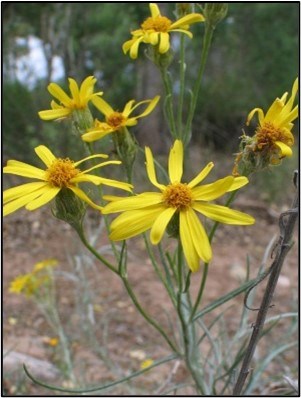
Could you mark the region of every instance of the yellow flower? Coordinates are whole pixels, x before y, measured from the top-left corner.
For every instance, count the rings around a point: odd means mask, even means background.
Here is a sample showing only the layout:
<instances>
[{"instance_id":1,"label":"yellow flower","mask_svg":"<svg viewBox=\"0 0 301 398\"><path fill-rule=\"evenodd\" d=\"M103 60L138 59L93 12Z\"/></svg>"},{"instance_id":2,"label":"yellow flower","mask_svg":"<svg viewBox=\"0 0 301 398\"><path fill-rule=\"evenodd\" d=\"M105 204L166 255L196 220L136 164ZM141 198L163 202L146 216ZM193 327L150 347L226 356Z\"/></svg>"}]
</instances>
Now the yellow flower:
<instances>
[{"instance_id":1,"label":"yellow flower","mask_svg":"<svg viewBox=\"0 0 301 398\"><path fill-rule=\"evenodd\" d=\"M213 183L199 186L198 184L204 180L214 165L210 162L189 184L181 182L183 171L183 145L180 140L176 140L169 154L169 184L165 186L157 181L152 151L148 148L145 149L147 174L151 183L161 191L159 192L148 192L125 198L107 197L113 201L103 208L103 214L122 212L112 223L110 238L114 240L123 240L137 235L151 228L150 237L152 244L158 244L171 221L174 216L178 217L179 227L179 236L189 268L194 272L199 269L199 258L208 263L212 256L211 247L206 232L195 211L215 221L227 224L242 225L250 225L254 223L253 217L226 207L208 203L228 192L240 188L248 183L248 179L244 177L236 177L228 176Z\"/></svg>"},{"instance_id":2,"label":"yellow flower","mask_svg":"<svg viewBox=\"0 0 301 398\"><path fill-rule=\"evenodd\" d=\"M143 361L140 366L141 369L145 369L151 366L154 362L152 359L147 359Z\"/></svg>"},{"instance_id":3,"label":"yellow flower","mask_svg":"<svg viewBox=\"0 0 301 398\"><path fill-rule=\"evenodd\" d=\"M298 116L298 104L293 108L294 103L298 88L298 77L294 82L290 98L287 101L288 94L286 91L281 98L276 98L275 100L268 110L265 115L261 108L255 108L248 114L247 123L248 126L255 113L258 113L258 119L259 123L254 137L255 151L263 152L265 154L269 155L273 163L279 163L280 159L286 156L291 156L292 152L291 148L294 143L294 138L291 132L293 126L293 122Z\"/></svg>"},{"instance_id":4,"label":"yellow flower","mask_svg":"<svg viewBox=\"0 0 301 398\"><path fill-rule=\"evenodd\" d=\"M43 342L48 345L54 347L58 345L59 341L59 339L54 337L52 338L51 338L47 336L46 335L43 339Z\"/></svg>"},{"instance_id":5,"label":"yellow flower","mask_svg":"<svg viewBox=\"0 0 301 398\"><path fill-rule=\"evenodd\" d=\"M48 86L48 91L59 103L52 101L51 104L51 110L45 110L38 113L41 119L46 120L50 120L62 118L69 116L74 110L81 110L86 108L89 101L94 98L103 94L102 92L93 93L95 83L97 81L95 77L89 76L81 84L80 88L74 79L70 78L68 79L71 96L67 95L63 89L59 85L55 83L50 83Z\"/></svg>"},{"instance_id":6,"label":"yellow flower","mask_svg":"<svg viewBox=\"0 0 301 398\"><path fill-rule=\"evenodd\" d=\"M41 279L36 278L35 276L30 273L22 275L20 275L13 280L10 284L9 292L19 294L23 293L28 297L33 295L41 284ZM43 282L46 281L44 277Z\"/></svg>"},{"instance_id":7,"label":"yellow flower","mask_svg":"<svg viewBox=\"0 0 301 398\"><path fill-rule=\"evenodd\" d=\"M134 106L135 101L133 100L129 101L125 106L122 112L115 111L108 103L101 98L97 97L92 100L93 104L105 115L106 122L95 121L95 126L87 131L89 132L82 135L82 139L87 142L91 142L102 138L108 134L119 130L127 126L133 126L138 123L137 119L146 116L151 113L157 104L161 96L157 96L150 100L146 100L139 102ZM129 117L135 109L141 105L148 103L148 105L144 111L140 115Z\"/></svg>"},{"instance_id":8,"label":"yellow flower","mask_svg":"<svg viewBox=\"0 0 301 398\"><path fill-rule=\"evenodd\" d=\"M158 50L160 54L166 53L170 47L170 41L169 32L180 32L185 34L192 38L193 34L189 31L190 25L199 22L203 22L205 19L202 14L192 13L186 15L178 20L173 22L165 16L161 16L158 6L154 3L149 4L151 15L141 25L141 29L135 30L131 32L132 36L133 36L131 40L125 42L122 47L125 54L129 52L131 58L136 59L137 57L140 43L145 43L150 44L153 46L158 46Z\"/></svg>"},{"instance_id":9,"label":"yellow flower","mask_svg":"<svg viewBox=\"0 0 301 398\"><path fill-rule=\"evenodd\" d=\"M35 264L33 271L33 273L38 272L44 269L49 267L53 267L57 265L58 264L57 260L53 259L46 259L48 260L44 260Z\"/></svg>"},{"instance_id":10,"label":"yellow flower","mask_svg":"<svg viewBox=\"0 0 301 398\"><path fill-rule=\"evenodd\" d=\"M35 148L36 153L46 166L46 171L25 163L14 160L9 160L6 167L5 166L2 172L36 179L41 181L28 183L5 190L3 194L3 215L5 216L15 211L24 206L28 210L34 210L49 202L64 188L72 190L74 194L94 208L101 209L98 205L94 204L82 190L76 185L81 182L90 182L96 185L102 184L123 189L130 191L130 185L125 183L93 175L87 173L95 169L110 164L120 164L120 161L107 161L99 164L82 172L78 167L82 163L93 158L107 158L107 155L101 154L90 156L76 162L74 162L68 158L64 159L56 158L50 150L46 147L41 145Z\"/></svg>"}]
</instances>

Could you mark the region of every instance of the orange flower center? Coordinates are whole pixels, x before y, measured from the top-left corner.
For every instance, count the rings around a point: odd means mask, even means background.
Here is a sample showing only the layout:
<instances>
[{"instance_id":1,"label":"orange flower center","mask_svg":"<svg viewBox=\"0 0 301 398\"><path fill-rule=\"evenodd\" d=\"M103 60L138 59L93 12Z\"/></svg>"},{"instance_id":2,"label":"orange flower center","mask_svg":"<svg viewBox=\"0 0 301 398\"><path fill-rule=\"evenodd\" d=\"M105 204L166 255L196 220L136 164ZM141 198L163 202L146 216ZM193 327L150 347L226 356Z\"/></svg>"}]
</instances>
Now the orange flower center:
<instances>
[{"instance_id":1,"label":"orange flower center","mask_svg":"<svg viewBox=\"0 0 301 398\"><path fill-rule=\"evenodd\" d=\"M192 195L191 188L186 185L188 184L178 183L174 183L168 185L163 193L163 200L167 206L171 207L175 207L178 209L182 210L187 208L191 206L192 200Z\"/></svg>"},{"instance_id":2,"label":"orange flower center","mask_svg":"<svg viewBox=\"0 0 301 398\"><path fill-rule=\"evenodd\" d=\"M284 130L276 127L273 123L267 122L260 126L258 127L256 131L256 136L257 148L258 150L262 150L274 147L275 142L278 141L282 142L288 145L288 146L292 146L293 144L291 137L290 137L286 135Z\"/></svg>"},{"instance_id":3,"label":"orange flower center","mask_svg":"<svg viewBox=\"0 0 301 398\"><path fill-rule=\"evenodd\" d=\"M61 188L70 186L70 180L79 174L80 170L75 168L74 164L75 163L68 158L64 159L57 158L59 159L54 160L52 164L51 164L46 171L47 175L47 179L50 184L56 187L60 187Z\"/></svg>"},{"instance_id":4,"label":"orange flower center","mask_svg":"<svg viewBox=\"0 0 301 398\"><path fill-rule=\"evenodd\" d=\"M117 130L119 128L123 126L126 120L126 119L122 113L118 112L113 112L112 114L106 117L106 120L109 125L113 128Z\"/></svg>"},{"instance_id":5,"label":"orange flower center","mask_svg":"<svg viewBox=\"0 0 301 398\"><path fill-rule=\"evenodd\" d=\"M141 25L142 30L153 30L157 32L168 32L172 23L169 19L163 16L158 16L154 18L152 17L147 18Z\"/></svg>"}]
</instances>

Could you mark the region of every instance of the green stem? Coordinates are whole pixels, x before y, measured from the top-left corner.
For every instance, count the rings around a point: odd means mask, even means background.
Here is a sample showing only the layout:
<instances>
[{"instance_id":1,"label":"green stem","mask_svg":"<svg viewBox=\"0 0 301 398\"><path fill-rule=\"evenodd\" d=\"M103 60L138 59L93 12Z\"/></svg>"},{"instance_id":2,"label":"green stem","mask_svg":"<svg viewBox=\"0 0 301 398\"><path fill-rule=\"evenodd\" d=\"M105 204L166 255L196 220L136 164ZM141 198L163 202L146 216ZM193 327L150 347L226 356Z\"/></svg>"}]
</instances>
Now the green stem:
<instances>
[{"instance_id":1,"label":"green stem","mask_svg":"<svg viewBox=\"0 0 301 398\"><path fill-rule=\"evenodd\" d=\"M204 265L204 269L202 277L202 279L200 287L195 304L191 313L190 321L192 321L193 318L197 310L203 296L203 294L205 287L208 273L209 263L205 263Z\"/></svg>"},{"instance_id":2,"label":"green stem","mask_svg":"<svg viewBox=\"0 0 301 398\"><path fill-rule=\"evenodd\" d=\"M204 270L200 287L195 304L192 311L190 320L192 320L200 304L203 294L205 287L208 274L209 267L209 263L205 263L204 266ZM226 202L225 207L229 207L230 205L234 200L238 190L234 190L236 191L232 191L229 197ZM219 222L215 222L209 234L209 242L211 243L212 240L216 231L216 230L220 223Z\"/></svg>"},{"instance_id":3,"label":"green stem","mask_svg":"<svg viewBox=\"0 0 301 398\"><path fill-rule=\"evenodd\" d=\"M185 55L184 36L182 33L181 37L180 46L180 84L179 99L178 110L177 121L177 125L180 137L181 137L182 133L182 127L183 106L184 99L185 83Z\"/></svg>"},{"instance_id":4,"label":"green stem","mask_svg":"<svg viewBox=\"0 0 301 398\"><path fill-rule=\"evenodd\" d=\"M76 394L87 393L101 390L109 388L122 383L133 378L138 376L146 372L155 367L172 360L176 359L178 356L177 354L173 354L169 356L155 362L147 368L137 371L125 377L110 383L101 386L97 386L92 388L87 388L78 390L74 389L69 389L55 386L47 384L36 379L32 376L25 365L23 363L23 367L26 374L33 382L48 389L56 391L68 392Z\"/></svg>"},{"instance_id":5,"label":"green stem","mask_svg":"<svg viewBox=\"0 0 301 398\"><path fill-rule=\"evenodd\" d=\"M173 351L173 352L177 353L178 351L177 347L174 344L169 338L165 332L162 328L154 319L149 316L141 306L136 297L132 289L126 276L124 275L125 276L121 276L121 278L126 289L128 293L131 298L133 303L142 316L144 317L146 321L150 324L161 334L168 344Z\"/></svg>"},{"instance_id":6,"label":"green stem","mask_svg":"<svg viewBox=\"0 0 301 398\"><path fill-rule=\"evenodd\" d=\"M116 250L116 246L113 241L110 240L110 244L113 251L115 257L118 262L119 260L119 254L117 248ZM103 207L105 204L105 203L103 199L103 193L102 186L100 185L97 186L99 192L100 198L100 203ZM110 230L108 216L107 214L102 214L102 215L104 219L106 229L109 234L109 232ZM92 143L86 143L87 145L88 151L90 155L94 155L93 147ZM96 159L92 159L93 163L96 164ZM97 169L96 168L96 173L99 174L99 170Z\"/></svg>"},{"instance_id":7,"label":"green stem","mask_svg":"<svg viewBox=\"0 0 301 398\"><path fill-rule=\"evenodd\" d=\"M205 25L205 33L203 41L203 45L201 57L200 65L197 78L194 87L192 98L192 102L189 111L185 132L185 136L186 140L191 130L192 121L193 119L197 103L198 96L200 87L202 80L206 64L211 43L213 35L214 29L211 25Z\"/></svg>"},{"instance_id":8,"label":"green stem","mask_svg":"<svg viewBox=\"0 0 301 398\"><path fill-rule=\"evenodd\" d=\"M178 282L177 305L177 311L181 326L182 335L183 339L184 353L183 353L186 364L195 383L196 390L199 394L204 395L205 390L202 381L202 371L199 366L198 361L198 352L196 344L195 333L195 327L193 323L191 323L189 319L190 317L191 306L188 293L183 292L183 257L182 246L180 241L178 241L177 269L178 271Z\"/></svg>"},{"instance_id":9,"label":"green stem","mask_svg":"<svg viewBox=\"0 0 301 398\"><path fill-rule=\"evenodd\" d=\"M105 265L112 271L116 274L120 274L118 272L113 265L102 256L91 246L87 240L83 231L83 229L79 230L77 230L79 236L82 242L87 249L101 262Z\"/></svg>"},{"instance_id":10,"label":"green stem","mask_svg":"<svg viewBox=\"0 0 301 398\"><path fill-rule=\"evenodd\" d=\"M171 134L175 139L178 138L178 135L175 122L173 106L172 100L173 98L172 88L170 82L167 69L166 67L161 67L160 70L164 86L165 92L165 102L167 113L167 117L170 130Z\"/></svg>"}]
</instances>

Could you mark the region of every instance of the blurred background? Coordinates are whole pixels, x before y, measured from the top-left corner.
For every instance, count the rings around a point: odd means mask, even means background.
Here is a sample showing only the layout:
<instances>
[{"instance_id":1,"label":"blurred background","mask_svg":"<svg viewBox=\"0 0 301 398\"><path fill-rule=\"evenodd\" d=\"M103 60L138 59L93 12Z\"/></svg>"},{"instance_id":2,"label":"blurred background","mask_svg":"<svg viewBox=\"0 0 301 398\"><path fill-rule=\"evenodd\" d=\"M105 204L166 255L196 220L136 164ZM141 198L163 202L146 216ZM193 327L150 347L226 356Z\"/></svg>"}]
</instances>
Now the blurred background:
<instances>
[{"instance_id":1,"label":"blurred background","mask_svg":"<svg viewBox=\"0 0 301 398\"><path fill-rule=\"evenodd\" d=\"M33 147L39 144L50 146L54 152L76 158L82 151L82 144L70 134L62 134L61 123L43 122L37 115L38 110L49 109L51 97L46 88L53 80L68 90L67 77L73 77L80 83L88 74L98 77L97 89L104 91L104 98L117 109L123 109L124 104L131 99L142 100L163 92L162 84L158 71L140 50L140 57L135 61L124 55L121 49L122 44L130 38L130 30L136 29L149 14L147 3L29 3L2 3L3 13L3 138L4 160L16 157L25 161L32 161ZM298 71L298 57L299 7L298 3L271 2L267 3L230 3L227 18L217 26L208 60L193 127L193 144L228 156L237 150L239 137L242 133L248 112L255 107L267 108L275 98L290 90ZM146 119L142 119L134 132L141 145L151 145L154 151L158 153L166 151L171 139L159 109ZM194 40L187 39L187 77L188 87L192 87L197 72L202 44L203 24L194 24L192 28ZM174 41L174 61L171 66L172 78L177 88L178 66L178 35L172 34ZM175 19L174 12L176 3L160 3L161 13ZM288 178L282 169L277 177L281 183ZM298 160L284 160L291 171ZM198 4L193 2L196 12L199 12ZM190 98L187 92L186 104Z\"/></svg>"}]
</instances>

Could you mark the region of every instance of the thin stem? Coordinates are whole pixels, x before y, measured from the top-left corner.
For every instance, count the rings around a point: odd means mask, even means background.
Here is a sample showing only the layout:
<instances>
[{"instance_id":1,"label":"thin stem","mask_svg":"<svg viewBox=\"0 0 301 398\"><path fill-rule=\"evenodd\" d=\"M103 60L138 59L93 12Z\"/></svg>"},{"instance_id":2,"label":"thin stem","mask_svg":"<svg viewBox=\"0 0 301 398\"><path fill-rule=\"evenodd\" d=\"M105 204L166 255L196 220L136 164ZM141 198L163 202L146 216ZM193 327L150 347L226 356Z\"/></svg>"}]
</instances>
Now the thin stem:
<instances>
[{"instance_id":1,"label":"thin stem","mask_svg":"<svg viewBox=\"0 0 301 398\"><path fill-rule=\"evenodd\" d=\"M271 304L283 263L287 254L292 246L291 242L294 228L298 217L298 204L299 200L298 189L291 210L281 214L279 219L280 235L279 239L280 245L275 259L272 265L272 269L262 301L260 306L255 324L253 328L253 332L250 339L239 375L234 388L233 393L234 396L240 396L245 382L250 370L248 369L251 362L263 328L268 310L270 308ZM288 216L288 220L286 224L284 224L283 217Z\"/></svg>"},{"instance_id":2,"label":"thin stem","mask_svg":"<svg viewBox=\"0 0 301 398\"><path fill-rule=\"evenodd\" d=\"M119 260L119 255L114 242L110 240L110 244L113 251L115 257L118 262ZM100 202L102 206L106 203L104 201L103 198L103 193L102 186L100 185L97 186L99 192L100 198ZM102 214L105 224L107 232L110 230L109 225L108 215L106 214ZM89 154L92 155L94 154L93 147L92 143L86 143L86 146L88 149ZM100 172L99 169L96 169L96 172L99 176ZM96 159L92 159L93 163L96 164Z\"/></svg>"},{"instance_id":3,"label":"thin stem","mask_svg":"<svg viewBox=\"0 0 301 398\"><path fill-rule=\"evenodd\" d=\"M208 272L209 264L207 263L205 263L203 272L202 279L200 287L195 304L192 310L190 320L192 320L197 310L203 296L203 293L205 288Z\"/></svg>"},{"instance_id":4,"label":"thin stem","mask_svg":"<svg viewBox=\"0 0 301 398\"><path fill-rule=\"evenodd\" d=\"M185 87L185 71L186 67L185 62L185 47L184 42L185 38L183 34L182 33L180 40L180 82L179 99L178 110L177 121L177 125L180 137L182 134L182 120L184 95Z\"/></svg>"},{"instance_id":5,"label":"thin stem","mask_svg":"<svg viewBox=\"0 0 301 398\"><path fill-rule=\"evenodd\" d=\"M51 390L58 391L74 393L87 393L101 390L109 388L122 383L133 378L138 376L148 371L153 368L162 364L178 358L178 354L173 354L169 356L155 362L147 368L137 371L125 377L110 383L101 386L97 386L92 388L87 388L78 390L74 389L69 389L55 386L47 384L36 379L32 376L25 365L23 363L23 367L26 374L33 382L39 385L47 388Z\"/></svg>"},{"instance_id":6,"label":"thin stem","mask_svg":"<svg viewBox=\"0 0 301 398\"><path fill-rule=\"evenodd\" d=\"M167 68L161 66L160 70L164 86L165 91L165 95L166 107L167 115L170 131L171 133L174 138L178 138L177 130L176 128L172 100L173 96L172 89L169 78Z\"/></svg>"},{"instance_id":7,"label":"thin stem","mask_svg":"<svg viewBox=\"0 0 301 398\"><path fill-rule=\"evenodd\" d=\"M209 270L208 264L210 263L205 263L204 266L204 270L201 283L200 288L198 292L197 298L191 314L191 320L192 320L200 304L203 294L208 274L208 268ZM225 204L226 207L229 207L232 202L233 202L238 191L239 190L234 190L236 191L232 191L230 195ZM219 222L215 222L209 234L209 242L211 243L212 240L216 231L216 230L220 223Z\"/></svg>"},{"instance_id":8,"label":"thin stem","mask_svg":"<svg viewBox=\"0 0 301 398\"><path fill-rule=\"evenodd\" d=\"M116 270L114 266L107 260L102 256L91 246L87 240L83 231L83 229L80 230L77 230L79 236L82 242L87 249L101 262L105 265L112 271L116 274L118 274L118 270Z\"/></svg>"},{"instance_id":9,"label":"thin stem","mask_svg":"<svg viewBox=\"0 0 301 398\"><path fill-rule=\"evenodd\" d=\"M168 344L173 351L177 353L178 352L177 348L174 344L169 338L165 332L162 328L154 319L149 316L141 306L137 299L137 298L134 293L126 276L121 276L121 278L127 291L133 302L136 307L140 313L146 320L149 324L150 324L161 334Z\"/></svg>"},{"instance_id":10,"label":"thin stem","mask_svg":"<svg viewBox=\"0 0 301 398\"><path fill-rule=\"evenodd\" d=\"M192 122L194 115L197 103L198 96L201 83L206 64L211 43L213 35L214 29L211 25L205 25L205 33L203 41L203 45L201 57L200 65L197 78L194 87L191 106L190 106L185 132L185 137L188 136L191 129Z\"/></svg>"},{"instance_id":11,"label":"thin stem","mask_svg":"<svg viewBox=\"0 0 301 398\"><path fill-rule=\"evenodd\" d=\"M167 282L167 281L164 277L162 272L159 267L157 262L154 256L154 254L147 238L146 234L144 232L143 236L146 248L150 259L155 271L156 272L167 291L170 297L173 304L175 305L175 294L173 290L172 284Z\"/></svg>"}]
</instances>

